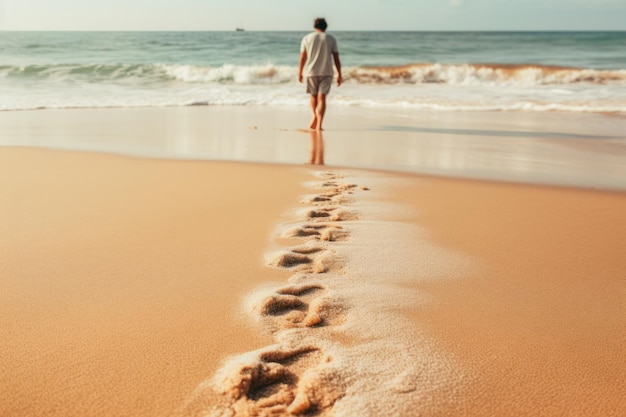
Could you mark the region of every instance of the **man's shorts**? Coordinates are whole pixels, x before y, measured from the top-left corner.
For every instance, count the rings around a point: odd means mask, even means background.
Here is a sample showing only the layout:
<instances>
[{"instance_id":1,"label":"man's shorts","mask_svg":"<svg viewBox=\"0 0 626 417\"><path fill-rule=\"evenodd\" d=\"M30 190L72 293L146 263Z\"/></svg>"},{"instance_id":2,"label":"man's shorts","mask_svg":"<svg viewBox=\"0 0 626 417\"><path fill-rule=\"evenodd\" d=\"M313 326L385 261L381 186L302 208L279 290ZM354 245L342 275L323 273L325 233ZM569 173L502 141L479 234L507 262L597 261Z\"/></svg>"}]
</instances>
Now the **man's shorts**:
<instances>
[{"instance_id":1,"label":"man's shorts","mask_svg":"<svg viewBox=\"0 0 626 417\"><path fill-rule=\"evenodd\" d=\"M321 93L325 95L329 94L331 87L333 76L308 76L307 79L307 90L306 90L308 94L316 96Z\"/></svg>"}]
</instances>

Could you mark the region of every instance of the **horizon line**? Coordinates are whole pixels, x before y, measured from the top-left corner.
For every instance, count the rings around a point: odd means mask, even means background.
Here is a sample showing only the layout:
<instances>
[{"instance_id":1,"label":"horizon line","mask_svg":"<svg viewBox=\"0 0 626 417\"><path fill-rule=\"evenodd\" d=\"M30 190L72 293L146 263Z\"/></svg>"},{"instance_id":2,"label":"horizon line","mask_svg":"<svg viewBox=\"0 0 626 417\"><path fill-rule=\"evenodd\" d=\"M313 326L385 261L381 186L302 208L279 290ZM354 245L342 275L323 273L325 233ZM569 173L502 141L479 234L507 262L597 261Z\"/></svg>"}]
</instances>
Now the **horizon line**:
<instances>
[{"instance_id":1,"label":"horizon line","mask_svg":"<svg viewBox=\"0 0 626 417\"><path fill-rule=\"evenodd\" d=\"M187 32L191 33L206 32L237 32L241 33L250 32L307 32L312 29L284 29L278 30L274 29L270 30L262 29L251 29L237 30L241 28L215 30L207 29L109 29L100 29L96 30L90 29L0 29L0 32L104 32ZM345 29L341 30L330 30L327 32L429 32L445 32L449 33L482 32L509 32L513 33L520 32L626 32L626 29L421 29L375 29L371 30L357 29Z\"/></svg>"}]
</instances>

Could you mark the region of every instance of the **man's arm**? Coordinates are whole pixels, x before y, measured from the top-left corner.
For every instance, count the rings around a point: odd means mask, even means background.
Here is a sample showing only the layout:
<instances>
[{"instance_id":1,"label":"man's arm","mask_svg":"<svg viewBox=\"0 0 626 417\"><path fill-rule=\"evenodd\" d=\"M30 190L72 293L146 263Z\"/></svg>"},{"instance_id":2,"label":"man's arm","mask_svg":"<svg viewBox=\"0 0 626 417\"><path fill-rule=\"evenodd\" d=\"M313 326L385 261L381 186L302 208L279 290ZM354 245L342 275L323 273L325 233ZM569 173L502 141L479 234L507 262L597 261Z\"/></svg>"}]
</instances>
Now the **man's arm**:
<instances>
[{"instance_id":1,"label":"man's arm","mask_svg":"<svg viewBox=\"0 0 626 417\"><path fill-rule=\"evenodd\" d=\"M299 65L298 78L299 82L303 82L303 70L307 59L307 55L306 51L302 51L300 55Z\"/></svg>"},{"instance_id":2,"label":"man's arm","mask_svg":"<svg viewBox=\"0 0 626 417\"><path fill-rule=\"evenodd\" d=\"M341 64L339 56L339 52L334 52L332 53L335 65L336 68L338 73L337 82L337 86L340 86L343 82L341 70Z\"/></svg>"}]
</instances>

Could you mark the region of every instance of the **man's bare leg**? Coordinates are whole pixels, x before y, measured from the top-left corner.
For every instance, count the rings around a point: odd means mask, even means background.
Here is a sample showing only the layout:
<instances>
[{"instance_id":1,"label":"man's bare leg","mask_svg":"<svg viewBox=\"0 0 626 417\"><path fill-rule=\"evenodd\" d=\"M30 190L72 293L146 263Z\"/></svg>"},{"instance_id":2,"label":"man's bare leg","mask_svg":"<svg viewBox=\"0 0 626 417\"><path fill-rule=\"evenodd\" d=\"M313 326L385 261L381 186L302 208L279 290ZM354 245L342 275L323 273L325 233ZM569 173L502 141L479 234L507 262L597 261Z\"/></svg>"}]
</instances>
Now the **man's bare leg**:
<instances>
[{"instance_id":1,"label":"man's bare leg","mask_svg":"<svg viewBox=\"0 0 626 417\"><path fill-rule=\"evenodd\" d=\"M326 108L326 95L321 93L317 95L317 101L316 99L317 104L315 112L317 121L315 129L319 131L323 130L322 127L323 120Z\"/></svg>"},{"instance_id":2,"label":"man's bare leg","mask_svg":"<svg viewBox=\"0 0 626 417\"><path fill-rule=\"evenodd\" d=\"M318 122L317 117L317 109L318 103L317 96L311 94L310 99L310 103L312 115L312 119L310 124L310 128L312 129L316 129L317 127Z\"/></svg>"}]
</instances>

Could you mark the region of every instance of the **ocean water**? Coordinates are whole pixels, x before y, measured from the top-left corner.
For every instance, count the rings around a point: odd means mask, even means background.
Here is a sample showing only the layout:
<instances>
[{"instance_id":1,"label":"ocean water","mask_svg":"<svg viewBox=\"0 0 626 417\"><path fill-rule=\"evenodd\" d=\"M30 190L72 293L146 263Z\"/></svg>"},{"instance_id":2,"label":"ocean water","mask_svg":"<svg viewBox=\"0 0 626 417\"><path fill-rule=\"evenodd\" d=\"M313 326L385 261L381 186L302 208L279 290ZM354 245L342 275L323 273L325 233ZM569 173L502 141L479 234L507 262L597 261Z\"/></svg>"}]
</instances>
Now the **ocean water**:
<instances>
[{"instance_id":1,"label":"ocean water","mask_svg":"<svg viewBox=\"0 0 626 417\"><path fill-rule=\"evenodd\" d=\"M234 32L0 32L0 110L60 108L149 107L203 105L264 105L297 106L306 105L308 99L296 77L300 38L307 32ZM392 112L397 109L459 110L463 111L506 110L626 113L626 32L332 32L338 40L346 84L331 91L333 105L376 108Z\"/></svg>"}]
</instances>

